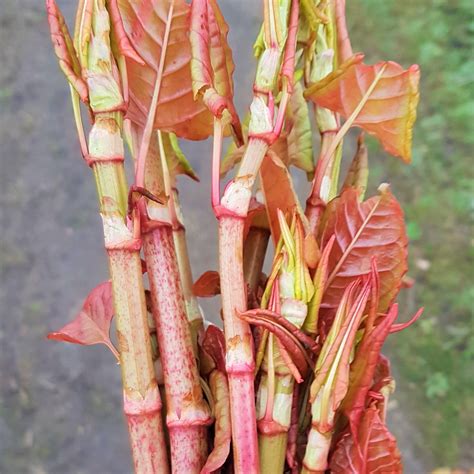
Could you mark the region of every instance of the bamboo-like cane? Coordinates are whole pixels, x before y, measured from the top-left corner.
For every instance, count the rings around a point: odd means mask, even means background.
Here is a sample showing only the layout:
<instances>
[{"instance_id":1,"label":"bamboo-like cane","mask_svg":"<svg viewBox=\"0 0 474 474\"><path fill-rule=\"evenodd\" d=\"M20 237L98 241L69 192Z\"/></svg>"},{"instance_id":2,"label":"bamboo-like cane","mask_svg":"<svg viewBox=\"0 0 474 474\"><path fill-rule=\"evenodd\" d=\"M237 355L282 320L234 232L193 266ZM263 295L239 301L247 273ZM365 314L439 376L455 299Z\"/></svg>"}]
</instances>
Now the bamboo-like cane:
<instances>
[{"instance_id":1,"label":"bamboo-like cane","mask_svg":"<svg viewBox=\"0 0 474 474\"><path fill-rule=\"evenodd\" d=\"M157 472L168 473L168 461L161 416L161 402L155 375L148 325L140 255L141 240L136 238L126 224L128 190L124 170L124 152L122 136L122 111L125 105L118 75L118 69L111 52L110 39L110 19L103 0L94 2L81 2L78 16L81 29L75 33L81 40L84 30L89 41L80 41L79 59L86 79L89 102L94 118L87 148L80 133L81 146L89 150L84 157L93 170L99 201L100 213L103 223L105 247L108 253L114 303L123 387L124 409L127 420L135 469L137 473L153 474ZM54 0L47 0L47 7L53 42L56 46L61 33L68 43L68 55L76 55L63 18ZM79 120L77 101L73 91L73 101L76 120ZM103 87L104 82L109 84L108 88Z\"/></svg>"}]
</instances>

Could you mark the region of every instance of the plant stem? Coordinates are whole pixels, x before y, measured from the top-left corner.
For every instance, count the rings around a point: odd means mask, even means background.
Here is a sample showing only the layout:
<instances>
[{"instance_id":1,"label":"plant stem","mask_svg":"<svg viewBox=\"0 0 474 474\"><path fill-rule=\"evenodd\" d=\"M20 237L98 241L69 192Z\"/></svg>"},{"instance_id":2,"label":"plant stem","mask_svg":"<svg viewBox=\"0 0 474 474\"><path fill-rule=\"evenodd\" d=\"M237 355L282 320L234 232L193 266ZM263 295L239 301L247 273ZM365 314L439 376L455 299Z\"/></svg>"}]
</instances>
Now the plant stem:
<instances>
[{"instance_id":1,"label":"plant stem","mask_svg":"<svg viewBox=\"0 0 474 474\"><path fill-rule=\"evenodd\" d=\"M197 354L197 341L199 333L203 327L203 317L197 299L192 290L193 282L193 278L186 238L186 231L183 222L182 214L177 191L173 189L173 202L179 222L179 226L173 226L173 236L177 260L186 310L186 313L190 328L193 345L194 353Z\"/></svg>"},{"instance_id":2,"label":"plant stem","mask_svg":"<svg viewBox=\"0 0 474 474\"><path fill-rule=\"evenodd\" d=\"M132 234L125 224L124 218L126 213L127 188L123 163L123 145L120 128L121 120L121 113L97 113L89 137L89 156L96 182L101 214L103 220L105 245L108 252L114 302L124 395L124 411L127 419L135 468L136 473L156 473L159 469L167 473L168 462L161 416L161 401L155 377L147 319L146 305L142 279L140 252L140 241L133 240Z\"/></svg>"},{"instance_id":3,"label":"plant stem","mask_svg":"<svg viewBox=\"0 0 474 474\"><path fill-rule=\"evenodd\" d=\"M255 409L253 340L249 325L238 319L235 313L247 310L246 289L243 272L243 247L244 219L247 214L251 197L251 190L260 165L268 148L268 144L263 140L251 138L247 147L242 163L235 180L227 186L220 204L231 214L219 216L219 256L224 328L226 343L226 369L229 381L234 459L235 473L259 473L258 450Z\"/></svg>"},{"instance_id":4,"label":"plant stem","mask_svg":"<svg viewBox=\"0 0 474 474\"><path fill-rule=\"evenodd\" d=\"M171 226L163 224L144 234L144 250L150 284L153 313L155 317L160 355L162 361L165 385L167 412L166 420L170 436L172 473L199 473L207 457L207 426L211 421L208 408L203 399L196 362L194 356L190 331L187 319Z\"/></svg>"}]
</instances>

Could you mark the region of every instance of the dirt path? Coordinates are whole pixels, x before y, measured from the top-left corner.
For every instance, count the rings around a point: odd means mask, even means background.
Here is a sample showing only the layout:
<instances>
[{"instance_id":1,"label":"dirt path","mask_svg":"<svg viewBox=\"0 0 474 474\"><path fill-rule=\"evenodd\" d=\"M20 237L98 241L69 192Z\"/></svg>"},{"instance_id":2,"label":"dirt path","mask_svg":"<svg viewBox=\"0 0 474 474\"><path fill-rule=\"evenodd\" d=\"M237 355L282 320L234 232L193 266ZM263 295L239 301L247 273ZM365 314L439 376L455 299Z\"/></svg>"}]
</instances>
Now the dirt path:
<instances>
[{"instance_id":1,"label":"dirt path","mask_svg":"<svg viewBox=\"0 0 474 474\"><path fill-rule=\"evenodd\" d=\"M107 277L106 261L102 247L101 227L96 212L95 192L90 173L79 157L66 84L56 65L51 49L42 1L30 0L2 0L0 11L0 184L0 259L1 277L0 302L0 472L6 474L126 473L131 471L126 432L122 419L119 372L111 355L102 347L85 348L47 342L44 337L47 332L64 324L80 306L82 299L89 289ZM189 235L196 246L192 254L196 275L210 267L215 268L215 221L208 207L196 203L208 203L208 182L206 175L208 144L187 144L183 147L203 179L200 186L183 180L182 198L185 204ZM251 79L251 46L257 26L256 20L238 26L242 5L229 0L221 2L230 21L236 26L230 37L238 57L239 68L236 77L240 84L238 102L242 111L248 101ZM423 473L422 464L406 444L414 427L395 410L392 418L404 449L408 473ZM60 5L71 24L75 1L60 0ZM214 305L206 306L211 317L217 313Z\"/></svg>"}]
</instances>

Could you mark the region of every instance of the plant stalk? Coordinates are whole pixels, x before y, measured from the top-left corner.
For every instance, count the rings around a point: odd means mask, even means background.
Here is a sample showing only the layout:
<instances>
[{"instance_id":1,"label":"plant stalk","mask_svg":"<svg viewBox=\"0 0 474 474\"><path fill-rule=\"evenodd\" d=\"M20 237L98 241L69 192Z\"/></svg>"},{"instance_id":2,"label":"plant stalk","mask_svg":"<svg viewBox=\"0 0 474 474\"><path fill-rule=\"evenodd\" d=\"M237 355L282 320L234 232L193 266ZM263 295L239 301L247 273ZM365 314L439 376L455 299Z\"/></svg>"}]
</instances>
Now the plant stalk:
<instances>
[{"instance_id":1,"label":"plant stalk","mask_svg":"<svg viewBox=\"0 0 474 474\"><path fill-rule=\"evenodd\" d=\"M167 412L166 421L170 436L172 473L199 473L206 460L207 454L207 426L211 421L208 408L203 399L197 366L194 355L190 331L186 313L171 226L162 223L144 234L144 250L150 284L153 313L156 321L158 343L162 362L165 386Z\"/></svg>"},{"instance_id":2,"label":"plant stalk","mask_svg":"<svg viewBox=\"0 0 474 474\"><path fill-rule=\"evenodd\" d=\"M156 381L148 328L146 304L143 286L140 253L140 241L134 239L124 220L126 214L127 188L123 160L123 144L121 134L121 113L97 113L89 137L89 157L95 178L104 230L105 246L108 252L113 294L124 395L124 410L127 420L135 469L137 473L146 473L167 472L168 460L161 416L161 401Z\"/></svg>"}]
</instances>

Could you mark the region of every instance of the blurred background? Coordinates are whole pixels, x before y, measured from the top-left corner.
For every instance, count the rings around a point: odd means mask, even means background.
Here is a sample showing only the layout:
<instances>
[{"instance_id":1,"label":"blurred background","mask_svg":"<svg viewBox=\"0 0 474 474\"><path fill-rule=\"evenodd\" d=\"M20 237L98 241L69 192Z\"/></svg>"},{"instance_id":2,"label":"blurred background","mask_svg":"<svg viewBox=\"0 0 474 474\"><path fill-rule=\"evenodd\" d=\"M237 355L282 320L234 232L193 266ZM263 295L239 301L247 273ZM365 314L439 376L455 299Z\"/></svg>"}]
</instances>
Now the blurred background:
<instances>
[{"instance_id":1,"label":"blurred background","mask_svg":"<svg viewBox=\"0 0 474 474\"><path fill-rule=\"evenodd\" d=\"M93 180L79 153L67 87L52 51L42 0L1 0L0 13L0 374L0 474L29 473L128 473L131 467L126 431L121 412L120 374L113 357L103 346L83 347L46 341L45 334L71 319L89 290L108 276ZM387 181L405 208L410 242L410 276L416 280L415 286L401 295L404 318L423 304L426 309L422 319L410 329L391 338L385 350L392 359L398 388L390 404L390 427L399 440L407 473L426 473L438 467L474 468L473 443L473 366L474 346L472 310L474 297L473 264L473 173L472 166L474 106L473 83L474 16L472 0L353 0L348 2L348 21L354 51L366 52L369 62L390 59L407 66L416 61L422 67L421 100L414 138L413 163L410 167L383 153L375 142L369 139L372 192L380 182ZM182 147L201 178L200 185L182 178L180 185L195 276L216 267L216 224L209 205L209 143L187 143ZM236 64L236 103L243 116L250 101L254 67L251 47L259 26L260 8L257 1L219 0L231 29L230 38ZM68 21L71 25L76 1L58 0ZM209 318L217 318L216 303L204 304ZM302 175L296 177L302 194L307 186ZM351 157L354 140L349 139L344 153Z\"/></svg>"}]
</instances>

